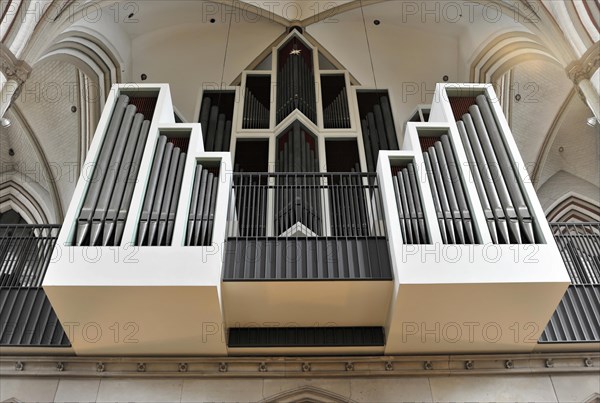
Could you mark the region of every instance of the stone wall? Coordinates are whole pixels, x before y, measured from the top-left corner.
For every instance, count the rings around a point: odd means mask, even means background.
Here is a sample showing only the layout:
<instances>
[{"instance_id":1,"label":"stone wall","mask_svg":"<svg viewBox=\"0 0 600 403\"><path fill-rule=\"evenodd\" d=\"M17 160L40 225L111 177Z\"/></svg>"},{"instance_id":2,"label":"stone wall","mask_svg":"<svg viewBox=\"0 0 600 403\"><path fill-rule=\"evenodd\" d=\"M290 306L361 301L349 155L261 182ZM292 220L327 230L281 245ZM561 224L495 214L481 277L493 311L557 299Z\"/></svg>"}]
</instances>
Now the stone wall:
<instances>
[{"instance_id":1,"label":"stone wall","mask_svg":"<svg viewBox=\"0 0 600 403\"><path fill-rule=\"evenodd\" d=\"M598 402L600 398L600 373L587 374L477 375L437 376L428 377L420 376L375 378L363 377L326 378L240 379L198 379L177 377L152 379L114 378L48 378L12 377L2 376L0 380L0 401L43 402L115 402L119 401L138 402L287 402L301 401L322 402L418 402L472 401L483 402Z\"/></svg>"}]
</instances>

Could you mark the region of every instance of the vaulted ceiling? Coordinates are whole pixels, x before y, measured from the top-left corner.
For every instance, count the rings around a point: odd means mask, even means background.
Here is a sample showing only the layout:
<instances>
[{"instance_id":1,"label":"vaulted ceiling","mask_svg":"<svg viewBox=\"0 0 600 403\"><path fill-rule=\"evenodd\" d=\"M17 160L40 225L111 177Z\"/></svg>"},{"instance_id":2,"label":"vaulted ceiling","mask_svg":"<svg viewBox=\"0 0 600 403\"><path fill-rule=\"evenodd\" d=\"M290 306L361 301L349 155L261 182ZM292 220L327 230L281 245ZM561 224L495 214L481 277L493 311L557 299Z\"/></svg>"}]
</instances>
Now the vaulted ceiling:
<instances>
[{"instance_id":1,"label":"vaulted ceiling","mask_svg":"<svg viewBox=\"0 0 600 403\"><path fill-rule=\"evenodd\" d=\"M599 75L592 76L582 61L590 61L592 71L598 68L593 49L598 48L600 11L596 1L492 1L483 3L374 0L303 1L286 0L277 2L252 0L101 2L11 0L2 2L2 47L18 60L33 68L5 115L14 123L0 135L0 185L16 175L26 179L37 173L25 167L37 166L40 173L35 197L44 203L48 220L61 221L110 85L116 82L141 82L144 73L148 82L169 82L177 112L188 121L194 121L200 89L230 84L293 25L303 26L306 34L348 70L361 85L388 89L396 98L395 120L400 128L418 104L430 103L433 88L446 74L453 82L489 82L510 87L503 102L519 147L545 208L549 208L576 187L593 206L600 204L600 126L590 127L585 122L592 115L594 88L598 96ZM581 84L572 72L578 68L592 78ZM48 175L56 167L61 167L60 175Z\"/></svg>"}]
</instances>

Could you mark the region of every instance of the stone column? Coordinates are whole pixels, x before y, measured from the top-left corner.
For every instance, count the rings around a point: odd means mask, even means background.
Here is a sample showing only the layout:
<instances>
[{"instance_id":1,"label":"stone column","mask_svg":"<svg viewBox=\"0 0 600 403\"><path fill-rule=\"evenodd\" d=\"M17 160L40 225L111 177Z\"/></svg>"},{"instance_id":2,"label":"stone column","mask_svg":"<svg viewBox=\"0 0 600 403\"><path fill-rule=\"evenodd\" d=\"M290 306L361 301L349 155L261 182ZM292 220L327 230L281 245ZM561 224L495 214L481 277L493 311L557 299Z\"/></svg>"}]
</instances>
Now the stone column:
<instances>
[{"instance_id":1,"label":"stone column","mask_svg":"<svg viewBox=\"0 0 600 403\"><path fill-rule=\"evenodd\" d=\"M596 118L600 119L600 94L597 89L593 84L591 80L592 77L600 67L600 48L597 46L592 46L579 60L572 63L568 66L566 70L569 77L575 84L578 88L581 95L585 103L589 106Z\"/></svg>"},{"instance_id":2,"label":"stone column","mask_svg":"<svg viewBox=\"0 0 600 403\"><path fill-rule=\"evenodd\" d=\"M2 74L0 77L0 119L9 107L13 99L14 99L18 96L23 84L27 79L31 72L31 67L24 61L16 59L12 53L4 44L0 44L0 70Z\"/></svg>"}]
</instances>

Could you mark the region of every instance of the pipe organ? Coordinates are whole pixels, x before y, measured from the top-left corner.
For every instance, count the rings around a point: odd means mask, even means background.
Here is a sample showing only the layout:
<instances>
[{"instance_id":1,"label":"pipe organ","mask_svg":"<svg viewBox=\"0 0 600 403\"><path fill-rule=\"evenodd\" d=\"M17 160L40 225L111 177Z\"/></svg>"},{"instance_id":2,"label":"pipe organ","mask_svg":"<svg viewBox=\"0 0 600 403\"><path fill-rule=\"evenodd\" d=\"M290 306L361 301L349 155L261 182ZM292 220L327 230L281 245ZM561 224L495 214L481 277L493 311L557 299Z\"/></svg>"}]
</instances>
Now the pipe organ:
<instances>
[{"instance_id":1,"label":"pipe organ","mask_svg":"<svg viewBox=\"0 0 600 403\"><path fill-rule=\"evenodd\" d=\"M518 243L533 244L543 242L542 237L537 232L530 209L525 200L522 187L515 173L516 168L510 158L503 139L503 135L490 106L490 100L483 95L479 95L476 99L476 103L470 106L468 110L457 123L459 133L467 154L467 158L477 188L477 192L484 209L490 233L494 243Z\"/></svg>"},{"instance_id":2,"label":"pipe organ","mask_svg":"<svg viewBox=\"0 0 600 403\"><path fill-rule=\"evenodd\" d=\"M357 94L359 106L360 121L368 171L374 171L380 150L397 150L399 149L390 102L386 91L361 91Z\"/></svg>"},{"instance_id":3,"label":"pipe organ","mask_svg":"<svg viewBox=\"0 0 600 403\"><path fill-rule=\"evenodd\" d=\"M348 103L346 83L343 75L321 75L321 91L323 110L323 124L325 129L351 129L349 104Z\"/></svg>"},{"instance_id":4,"label":"pipe organ","mask_svg":"<svg viewBox=\"0 0 600 403\"><path fill-rule=\"evenodd\" d=\"M313 123L317 123L316 114L316 101L315 80L312 50L307 47L300 39L294 36L282 47L278 53L277 84L277 111L276 118L278 124L293 111L297 109L310 119Z\"/></svg>"},{"instance_id":5,"label":"pipe organ","mask_svg":"<svg viewBox=\"0 0 600 403\"><path fill-rule=\"evenodd\" d=\"M409 163L403 168L396 167L396 175L392 177L400 221L400 226L405 243L410 244L429 243L425 222L419 187L419 183L415 174L413 163Z\"/></svg>"},{"instance_id":6,"label":"pipe organ","mask_svg":"<svg viewBox=\"0 0 600 403\"><path fill-rule=\"evenodd\" d=\"M79 213L77 229L73 242L78 246L112 246L120 244L134 189L135 183L151 120L146 119L142 113L136 113L137 107L129 103L130 99L127 95L121 95L118 100L111 115L109 124L100 155L94 165L94 170L90 180L90 185L83 201L83 205Z\"/></svg>"},{"instance_id":7,"label":"pipe organ","mask_svg":"<svg viewBox=\"0 0 600 403\"><path fill-rule=\"evenodd\" d=\"M186 153L182 151L180 147L176 147L165 135L161 135L158 140L158 144L154 156L150 176L139 222L136 246L166 246L171 244L175 217L183 175Z\"/></svg>"},{"instance_id":8,"label":"pipe organ","mask_svg":"<svg viewBox=\"0 0 600 403\"><path fill-rule=\"evenodd\" d=\"M276 233L281 234L291 229L295 225L302 226L313 234L322 234L320 213L321 209L319 178L310 175L282 175L277 178L278 190L275 203L275 225L277 229ZM298 122L294 122L290 128L280 136L278 143L279 153L277 163L278 172L301 173L319 172L319 162L315 136Z\"/></svg>"},{"instance_id":9,"label":"pipe organ","mask_svg":"<svg viewBox=\"0 0 600 403\"><path fill-rule=\"evenodd\" d=\"M264 76L247 76L244 99L243 122L242 129L268 129L270 125L270 89L271 85L270 76Z\"/></svg>"},{"instance_id":10,"label":"pipe organ","mask_svg":"<svg viewBox=\"0 0 600 403\"><path fill-rule=\"evenodd\" d=\"M273 50L271 70L244 71L237 87L203 91L197 105L198 124L176 123L168 84L115 85L111 90L85 163L94 167L92 179L81 174L57 241L58 257L50 263L43 286L61 322L95 323L105 327L134 320L143 333L138 344L118 344L107 338L91 344L82 339L71 340L75 353L93 355L213 355L274 353L268 347L241 349L226 338L230 328L247 328L251 324L294 323L299 327L310 327L317 323L330 323L353 332L366 327L386 336L368 352L375 354L439 354L494 351L531 352L534 345L506 330L493 345L484 334L466 331L454 341L422 342L439 323L492 323L505 330L516 324L534 324L532 338L539 337L569 284L569 278L515 143L490 84L437 84L427 122L407 122L400 142L392 108L394 99L385 91L361 88L347 71L320 70L316 50L295 30ZM365 353L364 346L342 346L344 354ZM298 346L289 345L275 354L299 354ZM224 324L209 337L203 324ZM88 306L114 307L106 313ZM406 332L406 323L422 325ZM348 172L329 172L328 165ZM138 108L138 98L151 107ZM333 352L315 349L316 354ZM316 93L321 80L326 84Z\"/></svg>"},{"instance_id":11,"label":"pipe organ","mask_svg":"<svg viewBox=\"0 0 600 403\"><path fill-rule=\"evenodd\" d=\"M229 151L232 131L232 122L234 95L229 91L207 91L202 101L199 118L203 131L204 148L208 151Z\"/></svg>"},{"instance_id":12,"label":"pipe organ","mask_svg":"<svg viewBox=\"0 0 600 403\"><path fill-rule=\"evenodd\" d=\"M189 212L189 218L186 237L186 246L210 246L211 242L214 222L219 181L218 169L212 169L199 163L196 165L191 198L191 204Z\"/></svg>"}]
</instances>

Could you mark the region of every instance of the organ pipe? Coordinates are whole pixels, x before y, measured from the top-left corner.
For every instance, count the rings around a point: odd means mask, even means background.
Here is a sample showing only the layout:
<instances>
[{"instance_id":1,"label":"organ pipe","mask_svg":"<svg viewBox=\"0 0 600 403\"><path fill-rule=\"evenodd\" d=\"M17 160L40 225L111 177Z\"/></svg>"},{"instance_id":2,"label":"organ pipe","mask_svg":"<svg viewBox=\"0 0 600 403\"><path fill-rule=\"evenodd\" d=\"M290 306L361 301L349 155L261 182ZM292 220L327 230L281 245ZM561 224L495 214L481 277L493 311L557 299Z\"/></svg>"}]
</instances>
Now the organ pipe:
<instances>
[{"instance_id":1,"label":"organ pipe","mask_svg":"<svg viewBox=\"0 0 600 403\"><path fill-rule=\"evenodd\" d=\"M369 172L374 172L376 168L378 156L380 150L399 150L399 146L396 135L391 107L388 96L384 95L379 92L363 92L358 97L361 114L361 126L363 142L366 156L367 168ZM376 99L376 101L368 101L368 99Z\"/></svg>"},{"instance_id":2,"label":"organ pipe","mask_svg":"<svg viewBox=\"0 0 600 403\"><path fill-rule=\"evenodd\" d=\"M136 244L138 246L167 246L171 244L175 217L181 189L186 154L182 152L180 148L175 146L165 135L160 135L156 146L139 222Z\"/></svg>"},{"instance_id":3,"label":"organ pipe","mask_svg":"<svg viewBox=\"0 0 600 403\"><path fill-rule=\"evenodd\" d=\"M319 233L321 224L320 211L321 207L320 196L317 190L319 186L319 178L309 174L305 176L294 175L278 177L276 203L275 209L276 215L276 229L281 234L299 222L315 233ZM311 137L297 121L279 141L280 151L277 165L280 172L308 172L318 172L318 160L317 149L307 140Z\"/></svg>"},{"instance_id":4,"label":"organ pipe","mask_svg":"<svg viewBox=\"0 0 600 403\"><path fill-rule=\"evenodd\" d=\"M188 222L185 246L210 246L212 242L212 237L218 190L219 177L218 173L211 172L211 169L199 162L195 167L195 172L191 198L190 209L188 215Z\"/></svg>"},{"instance_id":5,"label":"organ pipe","mask_svg":"<svg viewBox=\"0 0 600 403\"><path fill-rule=\"evenodd\" d=\"M475 104L470 106L467 113L462 116L462 120L457 122L458 129L472 172L477 192L483 208L490 234L494 243L535 243L541 241L541 236L536 232L530 207L527 203L515 169L503 139L502 130L495 116L489 100L485 95L478 95L475 100Z\"/></svg>"},{"instance_id":6,"label":"organ pipe","mask_svg":"<svg viewBox=\"0 0 600 403\"><path fill-rule=\"evenodd\" d=\"M231 138L232 126L232 119L228 117L233 115L233 111L225 107L220 106L218 102L215 102L211 96L204 96L200 111L200 121L202 129L202 134L204 142L205 151L229 151ZM224 93L214 92L213 96L218 99L220 97L225 97ZM246 115L244 113L244 120Z\"/></svg>"},{"instance_id":7,"label":"organ pipe","mask_svg":"<svg viewBox=\"0 0 600 403\"><path fill-rule=\"evenodd\" d=\"M147 137L150 124L149 120L144 120L144 116L136 111L136 107L130 103L129 96L121 95L117 100L106 131L94 171L84 198L83 206L79 213L77 229L74 241L77 246L110 246L119 245L122 239L123 231Z\"/></svg>"},{"instance_id":8,"label":"organ pipe","mask_svg":"<svg viewBox=\"0 0 600 403\"><path fill-rule=\"evenodd\" d=\"M277 73L277 108L276 115L278 124L297 108L300 111L316 124L316 103L314 69L312 63L312 57L311 50L305 46L297 38L293 38L279 51L279 64Z\"/></svg>"}]
</instances>

